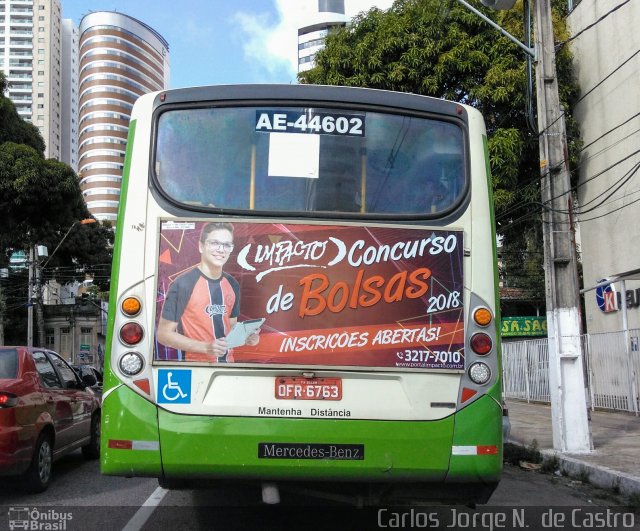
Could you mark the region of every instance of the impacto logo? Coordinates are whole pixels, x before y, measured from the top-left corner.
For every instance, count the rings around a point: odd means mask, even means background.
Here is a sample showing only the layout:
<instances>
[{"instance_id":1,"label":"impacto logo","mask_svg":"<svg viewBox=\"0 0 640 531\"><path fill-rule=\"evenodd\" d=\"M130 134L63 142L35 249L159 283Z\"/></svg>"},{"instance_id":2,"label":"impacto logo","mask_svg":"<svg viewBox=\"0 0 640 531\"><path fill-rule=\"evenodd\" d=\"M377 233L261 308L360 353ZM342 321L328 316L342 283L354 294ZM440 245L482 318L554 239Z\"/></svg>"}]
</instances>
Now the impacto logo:
<instances>
[{"instance_id":1,"label":"impacto logo","mask_svg":"<svg viewBox=\"0 0 640 531\"><path fill-rule=\"evenodd\" d=\"M62 531L67 529L67 522L72 520L72 513L68 512L61 512L54 509L41 510L36 508L20 507L10 507L8 511L9 529L13 531L19 529L39 531Z\"/></svg>"}]
</instances>

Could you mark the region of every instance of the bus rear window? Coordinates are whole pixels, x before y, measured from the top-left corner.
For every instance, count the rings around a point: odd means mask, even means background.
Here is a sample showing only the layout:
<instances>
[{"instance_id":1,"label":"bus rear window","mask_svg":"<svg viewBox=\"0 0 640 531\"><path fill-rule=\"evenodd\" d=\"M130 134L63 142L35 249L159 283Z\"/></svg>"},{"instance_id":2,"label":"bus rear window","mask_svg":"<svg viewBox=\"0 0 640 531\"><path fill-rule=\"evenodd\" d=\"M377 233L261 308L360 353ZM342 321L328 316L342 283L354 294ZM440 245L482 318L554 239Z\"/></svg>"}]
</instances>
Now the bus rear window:
<instances>
[{"instance_id":1,"label":"bus rear window","mask_svg":"<svg viewBox=\"0 0 640 531\"><path fill-rule=\"evenodd\" d=\"M159 116L153 168L158 184L167 196L186 205L234 210L253 210L261 212L318 212L439 216L453 209L461 200L465 190L465 135L461 126L450 121L356 110L297 107L237 107L233 108L196 108L167 110Z\"/></svg>"}]
</instances>

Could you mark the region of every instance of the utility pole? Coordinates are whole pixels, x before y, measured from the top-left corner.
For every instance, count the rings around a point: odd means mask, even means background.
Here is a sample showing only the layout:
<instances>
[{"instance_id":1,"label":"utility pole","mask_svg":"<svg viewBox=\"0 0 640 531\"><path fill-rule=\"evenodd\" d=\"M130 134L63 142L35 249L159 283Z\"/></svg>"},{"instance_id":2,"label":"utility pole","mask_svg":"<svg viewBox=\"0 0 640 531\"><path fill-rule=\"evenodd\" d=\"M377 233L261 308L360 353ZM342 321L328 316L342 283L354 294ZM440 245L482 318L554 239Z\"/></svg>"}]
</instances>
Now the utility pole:
<instances>
[{"instance_id":1,"label":"utility pole","mask_svg":"<svg viewBox=\"0 0 640 531\"><path fill-rule=\"evenodd\" d=\"M3 346L5 344L4 333L4 317L5 319L6 306L4 298L4 293L1 285L0 288L0 346ZM9 274L9 268L0 268L0 279L8 278Z\"/></svg>"},{"instance_id":2,"label":"utility pole","mask_svg":"<svg viewBox=\"0 0 640 531\"><path fill-rule=\"evenodd\" d=\"M534 30L536 55L536 75L542 202L544 206L543 219L545 278L549 347L549 376L551 400L553 441L554 449L564 452L585 453L592 451L591 435L589 428L583 366L579 304L580 300L577 272L577 261L571 215L572 201L564 116L560 105L556 70L555 51L550 0L535 0Z\"/></svg>"},{"instance_id":3,"label":"utility pole","mask_svg":"<svg viewBox=\"0 0 640 531\"><path fill-rule=\"evenodd\" d=\"M36 261L35 268L36 303L36 324L37 346L41 347L45 347L44 321L43 298L42 271L39 261Z\"/></svg>"},{"instance_id":4,"label":"utility pole","mask_svg":"<svg viewBox=\"0 0 640 531\"><path fill-rule=\"evenodd\" d=\"M28 265L29 269L28 274L28 285L27 314L27 346L32 347L33 345L33 313L34 291L34 270L35 258L34 247L32 244L29 248L29 260Z\"/></svg>"},{"instance_id":5,"label":"utility pole","mask_svg":"<svg viewBox=\"0 0 640 531\"><path fill-rule=\"evenodd\" d=\"M560 104L556 69L555 50L550 0L523 0L535 2L534 28L535 49L531 50L463 0L458 1L516 43L529 55L535 57L542 202L544 207L543 218L544 256L549 358L549 377L552 413L553 449L564 452L587 453L592 450L591 434L589 429L583 363L579 306L580 298L574 236L571 216L572 200L564 117ZM481 0L482 4L493 9L511 9L516 0ZM527 21L525 32L529 30Z\"/></svg>"}]
</instances>

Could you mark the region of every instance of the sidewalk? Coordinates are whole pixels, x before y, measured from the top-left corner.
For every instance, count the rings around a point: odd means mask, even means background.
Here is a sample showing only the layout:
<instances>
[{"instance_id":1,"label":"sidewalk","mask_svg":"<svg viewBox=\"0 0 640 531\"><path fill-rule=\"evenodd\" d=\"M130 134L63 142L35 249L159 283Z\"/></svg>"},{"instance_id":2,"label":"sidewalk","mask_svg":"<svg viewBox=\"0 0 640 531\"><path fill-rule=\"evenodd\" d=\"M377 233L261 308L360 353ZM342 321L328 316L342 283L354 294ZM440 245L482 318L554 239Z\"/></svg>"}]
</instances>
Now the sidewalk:
<instances>
[{"instance_id":1,"label":"sidewalk","mask_svg":"<svg viewBox=\"0 0 640 531\"><path fill-rule=\"evenodd\" d=\"M553 450L553 446L550 405L538 404L506 399L511 425L511 430L508 442L529 448L536 440L538 449L546 460L555 456L559 460L561 470L566 470L570 476L581 477L588 475L590 484L607 489L617 488L625 495L640 495L640 418L630 413L592 411L590 425L594 449L590 454L562 454Z\"/></svg>"}]
</instances>

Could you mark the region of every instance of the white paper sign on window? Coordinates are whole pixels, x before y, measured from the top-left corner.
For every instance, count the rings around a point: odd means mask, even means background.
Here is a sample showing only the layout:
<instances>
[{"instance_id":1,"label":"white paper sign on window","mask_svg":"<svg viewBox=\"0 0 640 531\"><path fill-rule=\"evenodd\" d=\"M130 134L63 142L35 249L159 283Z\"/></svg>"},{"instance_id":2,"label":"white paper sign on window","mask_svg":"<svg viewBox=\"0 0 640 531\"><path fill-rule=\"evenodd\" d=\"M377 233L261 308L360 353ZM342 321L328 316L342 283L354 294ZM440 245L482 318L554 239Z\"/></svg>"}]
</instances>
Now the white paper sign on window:
<instances>
[{"instance_id":1,"label":"white paper sign on window","mask_svg":"<svg viewBox=\"0 0 640 531\"><path fill-rule=\"evenodd\" d=\"M315 178L319 178L320 135L310 134L284 133L269 133L269 149L268 176Z\"/></svg>"}]
</instances>

